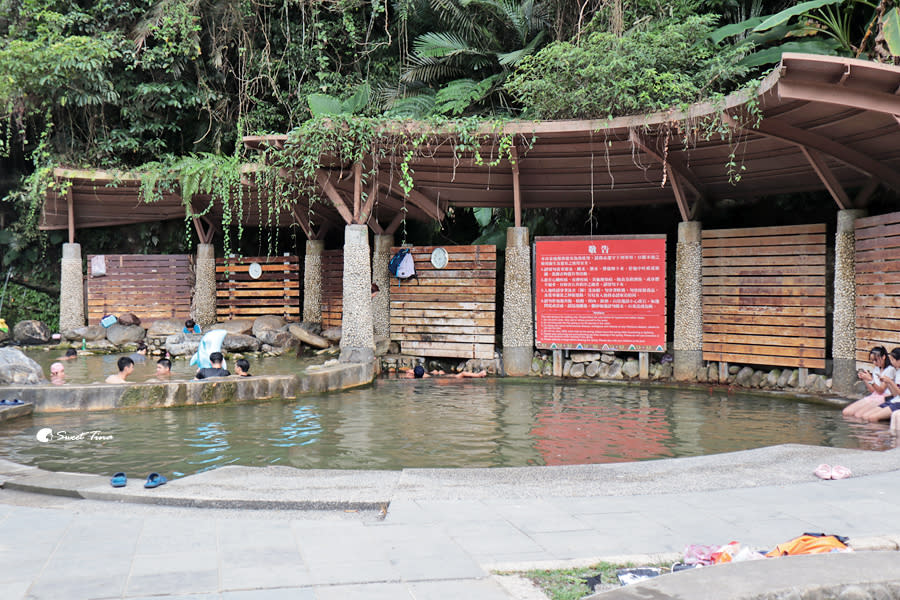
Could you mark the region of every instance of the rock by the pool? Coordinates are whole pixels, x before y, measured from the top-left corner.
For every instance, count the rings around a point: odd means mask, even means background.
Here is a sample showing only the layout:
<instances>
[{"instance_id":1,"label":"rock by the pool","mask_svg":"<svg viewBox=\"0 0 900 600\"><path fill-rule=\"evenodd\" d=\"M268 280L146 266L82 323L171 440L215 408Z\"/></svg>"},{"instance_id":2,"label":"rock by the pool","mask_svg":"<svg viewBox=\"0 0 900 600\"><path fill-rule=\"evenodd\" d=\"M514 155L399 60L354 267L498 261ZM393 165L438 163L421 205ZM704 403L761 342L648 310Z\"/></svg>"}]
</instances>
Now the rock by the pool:
<instances>
[{"instance_id":1,"label":"rock by the pool","mask_svg":"<svg viewBox=\"0 0 900 600\"><path fill-rule=\"evenodd\" d=\"M106 340L106 328L98 324L96 325L92 325L79 327L63 331L62 334L65 339L72 341L86 340L87 341Z\"/></svg>"},{"instance_id":2,"label":"rock by the pool","mask_svg":"<svg viewBox=\"0 0 900 600\"><path fill-rule=\"evenodd\" d=\"M286 322L282 317L274 315L264 315L255 319L253 323L252 330L252 335L265 343L271 343L264 340L262 333L282 330L285 326Z\"/></svg>"},{"instance_id":3,"label":"rock by the pool","mask_svg":"<svg viewBox=\"0 0 900 600\"><path fill-rule=\"evenodd\" d=\"M234 333L228 333L223 340L222 348L228 352L255 352L259 350L261 342L252 336Z\"/></svg>"},{"instance_id":4,"label":"rock by the pool","mask_svg":"<svg viewBox=\"0 0 900 600\"><path fill-rule=\"evenodd\" d=\"M36 362L28 357L20 349L7 347L8 348L0 348L0 385L15 385L47 383L41 368Z\"/></svg>"},{"instance_id":5,"label":"rock by the pool","mask_svg":"<svg viewBox=\"0 0 900 600\"><path fill-rule=\"evenodd\" d=\"M183 329L185 319L173 318L167 318L165 319L160 319L152 322L147 329L146 335L149 337L164 337L181 333Z\"/></svg>"},{"instance_id":6,"label":"rock by the pool","mask_svg":"<svg viewBox=\"0 0 900 600\"><path fill-rule=\"evenodd\" d=\"M27 345L31 345L44 344L49 342L51 338L51 332L48 326L42 322L37 320L24 320L17 323L13 329L13 339L20 344Z\"/></svg>"},{"instance_id":7,"label":"rock by the pool","mask_svg":"<svg viewBox=\"0 0 900 600\"><path fill-rule=\"evenodd\" d=\"M136 325L123 325L116 323L107 328L106 337L112 343L118 346L130 343L135 343L144 339L146 333L142 326Z\"/></svg>"},{"instance_id":8,"label":"rock by the pool","mask_svg":"<svg viewBox=\"0 0 900 600\"><path fill-rule=\"evenodd\" d=\"M235 319L217 323L209 328L210 330L215 329L219 329L224 330L230 334L250 335L252 331L254 321L250 319Z\"/></svg>"}]
</instances>

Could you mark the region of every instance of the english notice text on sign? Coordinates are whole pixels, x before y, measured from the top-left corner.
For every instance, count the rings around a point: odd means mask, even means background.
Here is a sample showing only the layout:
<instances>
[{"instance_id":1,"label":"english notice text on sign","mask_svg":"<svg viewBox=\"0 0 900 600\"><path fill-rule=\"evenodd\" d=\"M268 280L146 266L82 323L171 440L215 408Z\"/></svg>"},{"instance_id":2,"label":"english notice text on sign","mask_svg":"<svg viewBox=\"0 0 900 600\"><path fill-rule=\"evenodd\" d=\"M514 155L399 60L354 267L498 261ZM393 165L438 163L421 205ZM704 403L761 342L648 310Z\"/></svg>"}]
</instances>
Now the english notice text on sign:
<instances>
[{"instance_id":1,"label":"english notice text on sign","mask_svg":"<svg viewBox=\"0 0 900 600\"><path fill-rule=\"evenodd\" d=\"M632 237L535 238L536 286L535 305L537 348L630 350L660 352L665 350L666 324L666 273L665 236L630 236Z\"/></svg>"}]
</instances>

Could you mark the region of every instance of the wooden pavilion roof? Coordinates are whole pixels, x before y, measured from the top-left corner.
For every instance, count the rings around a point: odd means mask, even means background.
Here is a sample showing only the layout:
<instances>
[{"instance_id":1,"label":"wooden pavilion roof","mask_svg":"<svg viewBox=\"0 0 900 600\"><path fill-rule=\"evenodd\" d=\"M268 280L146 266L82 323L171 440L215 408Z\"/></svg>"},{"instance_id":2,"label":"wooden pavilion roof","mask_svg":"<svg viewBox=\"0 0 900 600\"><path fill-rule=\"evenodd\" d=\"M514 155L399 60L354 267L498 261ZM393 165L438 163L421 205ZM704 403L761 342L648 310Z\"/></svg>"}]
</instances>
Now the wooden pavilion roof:
<instances>
[{"instance_id":1,"label":"wooden pavilion roof","mask_svg":"<svg viewBox=\"0 0 900 600\"><path fill-rule=\"evenodd\" d=\"M900 192L900 67L846 58L785 53L780 64L754 92L735 93L719 103L699 103L686 110L602 120L511 122L503 125L503 133L515 134L517 161L488 166L476 164L471 155L458 156L447 143L420 152L411 164L415 188L408 197L399 189L386 158L378 167L379 177L369 191L369 201L361 201L360 165L330 164L321 170L317 181L323 202L314 203L317 223L302 222L309 216L307 201L301 198L294 212L280 217L282 223L297 221L311 237L317 235L316 227L355 222L368 224L377 231L393 231L403 214L419 219L440 219L449 207L513 207L518 221L522 208L602 207L676 203L684 220L692 220L703 203L729 198L749 198L826 189L841 209L862 206L878 185ZM72 197L74 228L183 217L184 209L176 194L150 206L138 206L135 183L108 189L102 178L84 179L76 173L58 174L73 181ZM42 229L62 229L69 225L65 199L50 195L44 205ZM288 136L248 136L243 141L248 148L271 151L283 148ZM693 129L713 121L717 130L708 140ZM244 218L249 222L260 217L251 210ZM493 148L484 146L480 153L490 157Z\"/></svg>"}]
</instances>

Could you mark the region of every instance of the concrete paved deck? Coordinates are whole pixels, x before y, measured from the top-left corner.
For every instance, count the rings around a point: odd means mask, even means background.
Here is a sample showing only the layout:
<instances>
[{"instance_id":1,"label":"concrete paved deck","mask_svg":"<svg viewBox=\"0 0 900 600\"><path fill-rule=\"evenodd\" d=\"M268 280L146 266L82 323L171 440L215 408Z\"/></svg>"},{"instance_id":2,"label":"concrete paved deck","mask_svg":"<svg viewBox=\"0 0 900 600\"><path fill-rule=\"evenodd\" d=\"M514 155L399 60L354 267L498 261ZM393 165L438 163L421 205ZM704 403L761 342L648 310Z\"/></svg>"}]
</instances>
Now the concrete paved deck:
<instances>
[{"instance_id":1,"label":"concrete paved deck","mask_svg":"<svg viewBox=\"0 0 900 600\"><path fill-rule=\"evenodd\" d=\"M809 530L847 535L859 549L898 550L900 523L891 515L900 490L900 449L880 453L791 445L713 456L626 464L544 468L375 471L298 471L286 468L257 469L230 467L176 480L155 490L142 489L144 474L131 474L127 488L112 489L105 478L87 475L54 474L0 460L0 599L187 598L199 600L462 598L481 600L541 597L524 585L491 575L491 571L570 566L623 558L675 561L687 543L716 544L733 540L766 549ZM835 581L855 592L891 595L893 582L900 582L900 551L776 559L673 574L597 597L612 600L638 598L749 599L794 589L794 598L815 598L814 586ZM820 481L811 472L820 462L850 466L855 476L842 481Z\"/></svg>"}]
</instances>

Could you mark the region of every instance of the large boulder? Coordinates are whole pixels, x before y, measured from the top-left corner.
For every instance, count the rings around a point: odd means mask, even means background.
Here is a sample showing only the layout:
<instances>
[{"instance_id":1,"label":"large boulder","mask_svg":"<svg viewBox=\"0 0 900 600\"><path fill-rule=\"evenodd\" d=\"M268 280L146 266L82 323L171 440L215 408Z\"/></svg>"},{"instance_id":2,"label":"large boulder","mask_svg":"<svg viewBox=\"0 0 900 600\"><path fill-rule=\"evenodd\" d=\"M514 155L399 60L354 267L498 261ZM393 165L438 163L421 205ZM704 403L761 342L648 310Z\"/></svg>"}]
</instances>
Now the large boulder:
<instances>
[{"instance_id":1,"label":"large boulder","mask_svg":"<svg viewBox=\"0 0 900 600\"><path fill-rule=\"evenodd\" d=\"M261 344L259 340L251 336L235 333L229 333L224 337L222 349L228 352L255 352L259 350ZM219 328L217 324L216 328Z\"/></svg>"},{"instance_id":2,"label":"large boulder","mask_svg":"<svg viewBox=\"0 0 900 600\"><path fill-rule=\"evenodd\" d=\"M83 326L63 331L62 336L66 339L72 341L78 341L83 340L87 341L106 340L106 329L99 324L97 325Z\"/></svg>"},{"instance_id":3,"label":"large boulder","mask_svg":"<svg viewBox=\"0 0 900 600\"><path fill-rule=\"evenodd\" d=\"M285 330L275 330L271 331L263 331L255 337L263 344L284 349L299 345L299 341L289 332Z\"/></svg>"},{"instance_id":4,"label":"large boulder","mask_svg":"<svg viewBox=\"0 0 900 600\"><path fill-rule=\"evenodd\" d=\"M320 349L329 347L331 345L329 341L307 330L302 326L294 324L290 324L288 327L288 331L301 342Z\"/></svg>"},{"instance_id":5,"label":"large boulder","mask_svg":"<svg viewBox=\"0 0 900 600\"><path fill-rule=\"evenodd\" d=\"M275 315L264 315L255 319L252 326L252 332L253 336L262 339L260 334L265 332L278 331L285 327L286 322L282 317Z\"/></svg>"},{"instance_id":6,"label":"large boulder","mask_svg":"<svg viewBox=\"0 0 900 600\"><path fill-rule=\"evenodd\" d=\"M146 335L149 337L165 337L181 333L184 326L184 320L176 318L168 318L154 321L148 327Z\"/></svg>"},{"instance_id":7,"label":"large boulder","mask_svg":"<svg viewBox=\"0 0 900 600\"><path fill-rule=\"evenodd\" d=\"M51 333L49 327L41 321L35 320L25 320L17 323L13 329L13 339L20 344L25 345L29 345L44 344L49 342L51 338Z\"/></svg>"},{"instance_id":8,"label":"large boulder","mask_svg":"<svg viewBox=\"0 0 900 600\"><path fill-rule=\"evenodd\" d=\"M39 364L28 357L20 350L16 348L6 347L8 348L0 348L0 385L18 385L47 383L42 370Z\"/></svg>"},{"instance_id":9,"label":"large boulder","mask_svg":"<svg viewBox=\"0 0 900 600\"><path fill-rule=\"evenodd\" d=\"M118 316L118 323L122 325L141 325L141 319L132 313L125 313Z\"/></svg>"},{"instance_id":10,"label":"large boulder","mask_svg":"<svg viewBox=\"0 0 900 600\"><path fill-rule=\"evenodd\" d=\"M622 374L627 378L632 379L638 377L640 370L639 361L633 358L628 358L630 359L626 360L622 368Z\"/></svg>"},{"instance_id":11,"label":"large boulder","mask_svg":"<svg viewBox=\"0 0 900 600\"><path fill-rule=\"evenodd\" d=\"M323 329L320 335L331 343L336 344L340 343L341 339L341 335L343 335L343 330L339 327L330 327L327 329Z\"/></svg>"},{"instance_id":12,"label":"large boulder","mask_svg":"<svg viewBox=\"0 0 900 600\"><path fill-rule=\"evenodd\" d=\"M253 329L254 321L250 319L236 319L217 323L208 329L218 329L227 331L230 334L234 334L249 335Z\"/></svg>"},{"instance_id":13,"label":"large boulder","mask_svg":"<svg viewBox=\"0 0 900 600\"><path fill-rule=\"evenodd\" d=\"M130 343L135 343L144 339L146 332L143 327L136 325L124 325L117 323L107 328L106 336L108 341L118 346Z\"/></svg>"},{"instance_id":14,"label":"large boulder","mask_svg":"<svg viewBox=\"0 0 900 600\"><path fill-rule=\"evenodd\" d=\"M192 355L198 350L200 342L200 335L185 335L180 333L166 337L165 350L172 356L188 356Z\"/></svg>"}]
</instances>

